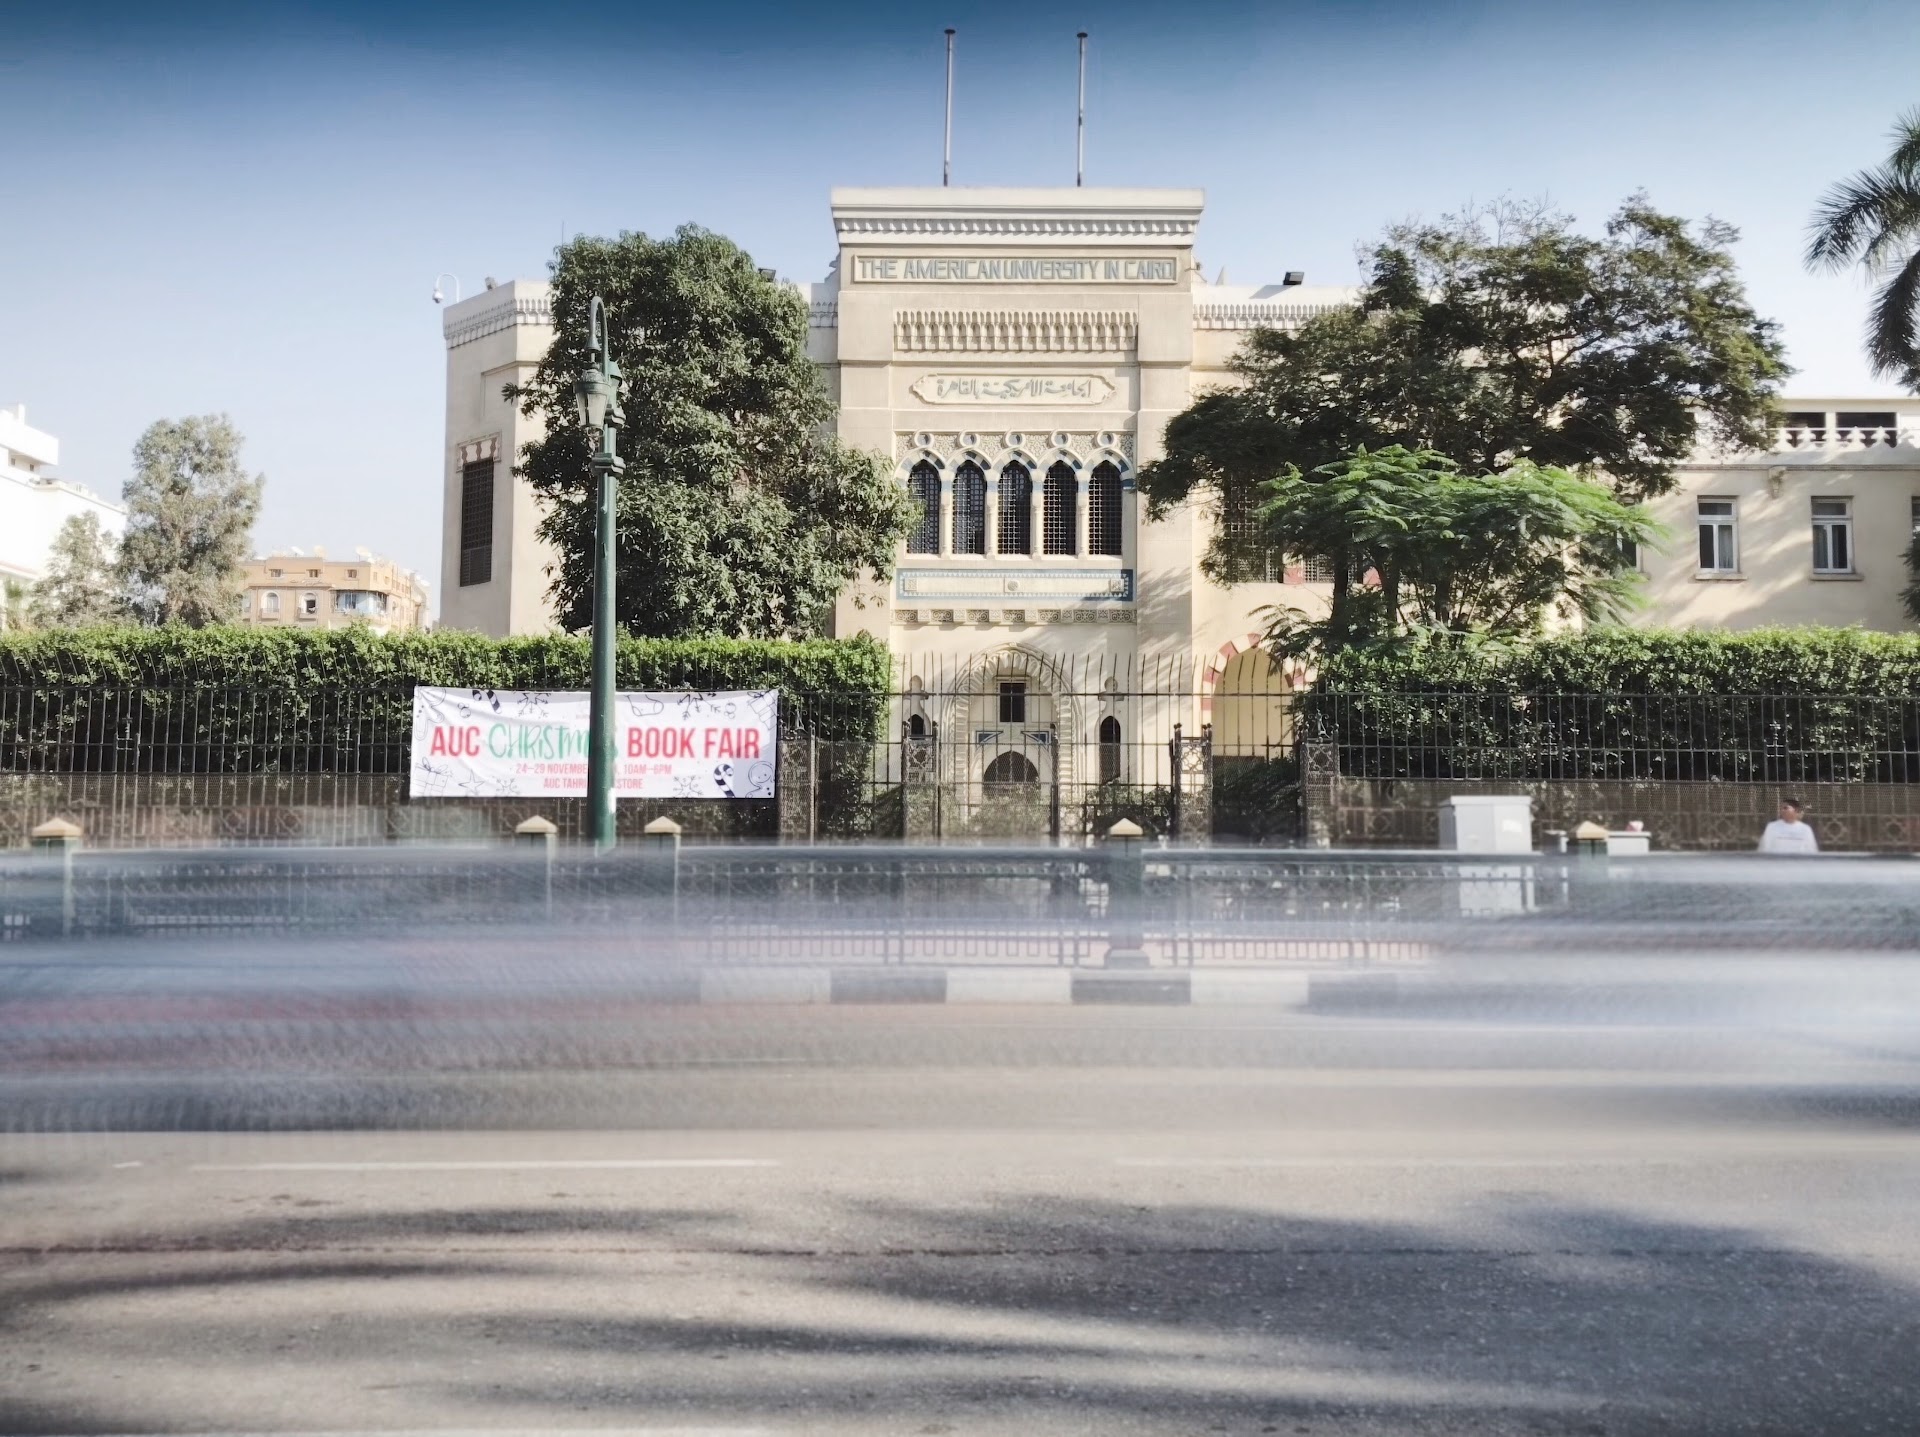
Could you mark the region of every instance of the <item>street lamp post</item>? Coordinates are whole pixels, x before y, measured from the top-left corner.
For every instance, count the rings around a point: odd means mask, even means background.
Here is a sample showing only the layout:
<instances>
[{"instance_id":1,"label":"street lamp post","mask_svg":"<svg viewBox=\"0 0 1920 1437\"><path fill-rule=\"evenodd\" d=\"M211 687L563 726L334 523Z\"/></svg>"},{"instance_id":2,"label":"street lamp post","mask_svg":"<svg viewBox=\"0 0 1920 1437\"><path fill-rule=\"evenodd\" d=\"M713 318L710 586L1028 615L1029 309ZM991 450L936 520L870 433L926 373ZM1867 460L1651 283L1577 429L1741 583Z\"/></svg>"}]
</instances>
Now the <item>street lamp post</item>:
<instances>
[{"instance_id":1,"label":"street lamp post","mask_svg":"<svg viewBox=\"0 0 1920 1437\"><path fill-rule=\"evenodd\" d=\"M615 781L617 759L614 720L615 653L615 570L617 481L625 465L616 452L616 432L625 422L619 402L622 372L612 356L603 300L598 295L591 299L589 349L595 360L575 379L574 390L579 418L588 431L599 429L600 445L592 460L597 496L588 781L590 831L596 852L610 852L617 843Z\"/></svg>"}]
</instances>

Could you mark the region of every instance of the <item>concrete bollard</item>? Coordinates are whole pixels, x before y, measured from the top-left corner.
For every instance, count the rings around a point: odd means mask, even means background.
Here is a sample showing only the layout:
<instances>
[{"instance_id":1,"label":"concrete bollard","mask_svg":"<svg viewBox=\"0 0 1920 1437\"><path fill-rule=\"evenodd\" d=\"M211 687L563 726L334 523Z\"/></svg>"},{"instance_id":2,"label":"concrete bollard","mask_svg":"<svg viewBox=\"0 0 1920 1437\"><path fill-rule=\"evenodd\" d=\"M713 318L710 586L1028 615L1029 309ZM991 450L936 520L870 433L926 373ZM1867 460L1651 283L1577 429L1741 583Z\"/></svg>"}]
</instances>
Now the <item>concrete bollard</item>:
<instances>
[{"instance_id":1,"label":"concrete bollard","mask_svg":"<svg viewBox=\"0 0 1920 1437\"><path fill-rule=\"evenodd\" d=\"M547 917L551 919L553 908L553 869L558 833L557 825L542 816L535 815L523 820L514 830L513 843L516 849L537 854L539 861L539 875L536 886Z\"/></svg>"},{"instance_id":2,"label":"concrete bollard","mask_svg":"<svg viewBox=\"0 0 1920 1437\"><path fill-rule=\"evenodd\" d=\"M649 822L643 830L642 845L645 860L646 890L662 899L667 923L677 932L679 863L682 835L682 827L669 817L661 816Z\"/></svg>"},{"instance_id":3,"label":"concrete bollard","mask_svg":"<svg viewBox=\"0 0 1920 1437\"><path fill-rule=\"evenodd\" d=\"M33 852L60 859L59 887L60 907L59 931L64 937L71 934L75 924L76 911L74 887L74 856L81 846L83 835L81 827L70 820L54 818L39 825L30 831L30 844Z\"/></svg>"},{"instance_id":4,"label":"concrete bollard","mask_svg":"<svg viewBox=\"0 0 1920 1437\"><path fill-rule=\"evenodd\" d=\"M1105 843L1108 890L1109 945L1104 964L1110 968L1148 967L1149 958L1144 949L1144 854L1142 829L1130 820L1120 819L1106 832Z\"/></svg>"}]
</instances>

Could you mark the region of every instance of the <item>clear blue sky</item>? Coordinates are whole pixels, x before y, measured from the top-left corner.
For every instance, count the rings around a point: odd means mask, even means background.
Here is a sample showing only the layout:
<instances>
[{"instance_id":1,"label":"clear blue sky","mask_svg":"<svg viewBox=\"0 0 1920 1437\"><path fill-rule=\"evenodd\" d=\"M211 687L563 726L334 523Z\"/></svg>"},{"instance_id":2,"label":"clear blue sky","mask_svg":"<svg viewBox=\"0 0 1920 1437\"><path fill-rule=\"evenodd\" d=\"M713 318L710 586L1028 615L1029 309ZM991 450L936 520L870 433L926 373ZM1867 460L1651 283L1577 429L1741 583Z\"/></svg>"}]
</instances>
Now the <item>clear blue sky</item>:
<instances>
[{"instance_id":1,"label":"clear blue sky","mask_svg":"<svg viewBox=\"0 0 1920 1437\"><path fill-rule=\"evenodd\" d=\"M959 27L956 184L1071 183L1074 30L1090 29L1088 182L1205 187L1200 259L1244 283L1303 268L1313 283L1352 281L1355 245L1391 221L1505 195L1548 198L1592 226L1636 188L1672 212L1732 220L1756 307L1783 323L1801 393L1878 392L1858 354L1866 291L1857 279L1806 276L1798 258L1808 211L1829 182L1881 158L1895 113L1920 99L1910 68L1913 0L1552 3L1109 3L762 5L241 4L75 7L19 0L1 46L8 214L0 224L0 404L27 402L30 420L61 436L64 475L116 494L136 435L153 418L226 410L248 437L247 459L269 479L256 545L369 545L423 571L437 589L444 362L433 276L541 276L561 232L666 231L692 220L732 236L787 278L821 278L833 251L826 192L834 184L938 183L943 25Z\"/></svg>"}]
</instances>

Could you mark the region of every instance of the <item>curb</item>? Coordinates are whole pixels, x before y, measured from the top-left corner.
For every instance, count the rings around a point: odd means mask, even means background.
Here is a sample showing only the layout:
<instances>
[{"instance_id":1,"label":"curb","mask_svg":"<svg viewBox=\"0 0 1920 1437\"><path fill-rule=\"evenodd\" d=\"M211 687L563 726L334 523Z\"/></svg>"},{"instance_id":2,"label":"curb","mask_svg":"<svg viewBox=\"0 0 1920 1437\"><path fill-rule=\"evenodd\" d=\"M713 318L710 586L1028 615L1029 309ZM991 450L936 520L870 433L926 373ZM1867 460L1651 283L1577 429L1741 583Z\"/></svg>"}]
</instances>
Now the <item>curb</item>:
<instances>
[{"instance_id":1,"label":"curb","mask_svg":"<svg viewBox=\"0 0 1920 1437\"><path fill-rule=\"evenodd\" d=\"M1049 1005L1161 1006L1376 1007L1397 997L1397 975L1315 973L1284 970L1186 970L1116 971L1070 968L965 968L770 968L709 970L690 981L658 984L654 1001L702 1004L831 1005Z\"/></svg>"}]
</instances>

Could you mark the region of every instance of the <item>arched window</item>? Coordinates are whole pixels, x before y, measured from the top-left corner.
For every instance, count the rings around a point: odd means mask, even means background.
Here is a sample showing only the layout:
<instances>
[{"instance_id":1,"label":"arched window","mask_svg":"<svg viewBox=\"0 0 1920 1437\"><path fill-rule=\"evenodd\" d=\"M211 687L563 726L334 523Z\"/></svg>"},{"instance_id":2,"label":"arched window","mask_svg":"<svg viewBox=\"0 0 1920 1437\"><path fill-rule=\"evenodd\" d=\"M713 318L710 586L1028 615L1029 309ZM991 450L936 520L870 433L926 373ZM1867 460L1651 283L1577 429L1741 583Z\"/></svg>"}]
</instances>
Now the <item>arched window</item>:
<instances>
[{"instance_id":1,"label":"arched window","mask_svg":"<svg viewBox=\"0 0 1920 1437\"><path fill-rule=\"evenodd\" d=\"M913 554L937 554L939 550L939 479L936 467L931 461L921 460L910 472L908 483L909 497L919 508L918 518L908 538L907 552Z\"/></svg>"},{"instance_id":2,"label":"arched window","mask_svg":"<svg viewBox=\"0 0 1920 1437\"><path fill-rule=\"evenodd\" d=\"M983 783L990 795L995 792L1004 793L1039 782L1039 773L1032 761L1017 751L1007 751L996 757L988 766L983 777Z\"/></svg>"},{"instance_id":3,"label":"arched window","mask_svg":"<svg viewBox=\"0 0 1920 1437\"><path fill-rule=\"evenodd\" d=\"M1122 553L1121 481L1118 469L1111 461L1105 461L1095 468L1091 477L1089 497L1089 549L1093 555L1118 556Z\"/></svg>"},{"instance_id":4,"label":"arched window","mask_svg":"<svg viewBox=\"0 0 1920 1437\"><path fill-rule=\"evenodd\" d=\"M1004 466L999 476L998 493L997 553L1028 555L1032 552L1031 500L1033 487L1030 472L1023 464L1013 461Z\"/></svg>"},{"instance_id":5,"label":"arched window","mask_svg":"<svg viewBox=\"0 0 1920 1437\"><path fill-rule=\"evenodd\" d=\"M1103 784L1117 782L1121 774L1121 748L1122 734L1120 722L1116 717L1110 715L1102 720L1098 728L1098 766L1099 782Z\"/></svg>"},{"instance_id":6,"label":"arched window","mask_svg":"<svg viewBox=\"0 0 1920 1437\"><path fill-rule=\"evenodd\" d=\"M1044 553L1050 556L1073 556L1076 552L1076 509L1078 481L1071 464L1059 460L1048 469L1043 485L1043 531Z\"/></svg>"},{"instance_id":7,"label":"arched window","mask_svg":"<svg viewBox=\"0 0 1920 1437\"><path fill-rule=\"evenodd\" d=\"M986 500L986 482L983 470L970 460L959 466L953 480L953 538L952 551L956 554L986 554L985 516Z\"/></svg>"},{"instance_id":8,"label":"arched window","mask_svg":"<svg viewBox=\"0 0 1920 1437\"><path fill-rule=\"evenodd\" d=\"M927 735L927 725L925 717L920 714L912 714L908 720L907 733L910 739L924 739Z\"/></svg>"}]
</instances>

